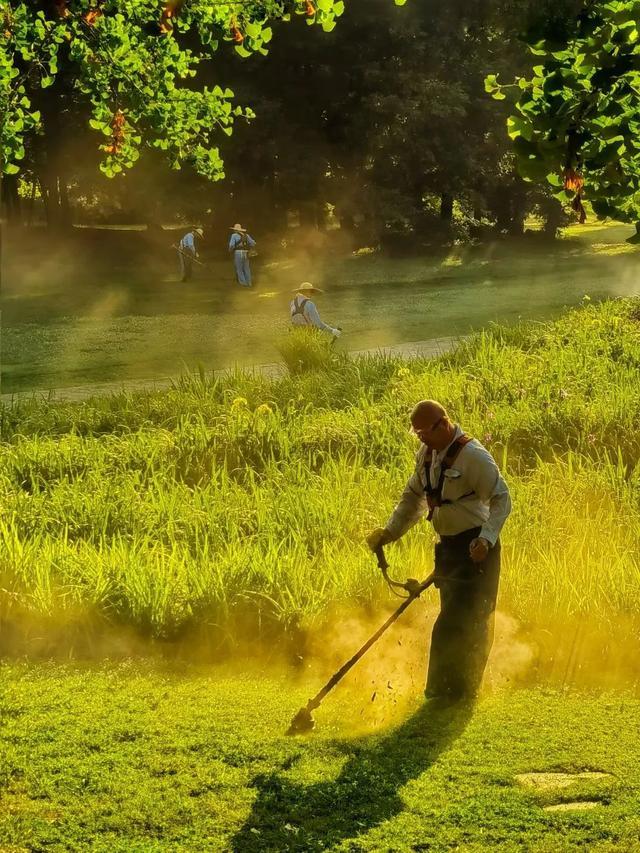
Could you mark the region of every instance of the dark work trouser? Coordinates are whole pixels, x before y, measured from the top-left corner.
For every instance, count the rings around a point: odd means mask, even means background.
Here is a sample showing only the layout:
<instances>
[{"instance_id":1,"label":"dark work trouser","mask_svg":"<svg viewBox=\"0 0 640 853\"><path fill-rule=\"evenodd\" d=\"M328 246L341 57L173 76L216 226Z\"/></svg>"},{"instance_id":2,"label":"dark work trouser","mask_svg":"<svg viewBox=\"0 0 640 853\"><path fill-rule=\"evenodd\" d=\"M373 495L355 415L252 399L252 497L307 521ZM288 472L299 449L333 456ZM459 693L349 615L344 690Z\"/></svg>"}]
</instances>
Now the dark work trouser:
<instances>
[{"instance_id":1,"label":"dark work trouser","mask_svg":"<svg viewBox=\"0 0 640 853\"><path fill-rule=\"evenodd\" d=\"M188 250L184 250L179 253L181 268L181 280L184 282L191 280L193 269L193 254Z\"/></svg>"},{"instance_id":2,"label":"dark work trouser","mask_svg":"<svg viewBox=\"0 0 640 853\"><path fill-rule=\"evenodd\" d=\"M438 578L436 582L440 595L441 609L433 628L427 679L426 696L461 698L475 696L479 689L493 639L493 629L500 570L500 542L491 548L485 561L477 565L469 556L469 543L480 534L480 527L452 536L443 536L435 548L435 568Z\"/></svg>"}]
</instances>

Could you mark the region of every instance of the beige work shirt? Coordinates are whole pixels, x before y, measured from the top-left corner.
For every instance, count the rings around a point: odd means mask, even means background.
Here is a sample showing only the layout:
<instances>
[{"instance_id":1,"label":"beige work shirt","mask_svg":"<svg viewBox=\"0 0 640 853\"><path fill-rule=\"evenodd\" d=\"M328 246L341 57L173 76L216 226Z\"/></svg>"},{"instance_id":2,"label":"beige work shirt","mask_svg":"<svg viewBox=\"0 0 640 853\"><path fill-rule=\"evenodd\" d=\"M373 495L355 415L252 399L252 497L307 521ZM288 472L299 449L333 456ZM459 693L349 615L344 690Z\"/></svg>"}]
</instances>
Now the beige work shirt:
<instances>
[{"instance_id":1,"label":"beige work shirt","mask_svg":"<svg viewBox=\"0 0 640 853\"><path fill-rule=\"evenodd\" d=\"M492 456L476 439L472 439L459 452L451 468L446 471L441 499L453 502L435 508L432 520L435 531L441 535L454 535L476 527L481 527L480 535L494 546L511 509L511 502L508 488ZM432 488L437 485L443 460L450 445L442 451L431 451L423 444L417 453L415 471L409 479L400 500L385 526L395 539L400 538L423 516L429 512L425 491L429 475ZM462 434L462 430L457 426L453 441Z\"/></svg>"}]
</instances>

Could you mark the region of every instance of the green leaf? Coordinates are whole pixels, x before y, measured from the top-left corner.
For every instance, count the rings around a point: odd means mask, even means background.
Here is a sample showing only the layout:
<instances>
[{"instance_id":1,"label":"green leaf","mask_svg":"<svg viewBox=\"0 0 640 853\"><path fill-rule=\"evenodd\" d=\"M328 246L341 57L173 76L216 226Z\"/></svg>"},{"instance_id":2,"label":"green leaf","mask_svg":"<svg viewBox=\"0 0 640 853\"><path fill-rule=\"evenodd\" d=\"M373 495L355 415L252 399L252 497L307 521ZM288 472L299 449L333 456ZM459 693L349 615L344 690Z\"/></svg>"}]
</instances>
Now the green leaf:
<instances>
[{"instance_id":1,"label":"green leaf","mask_svg":"<svg viewBox=\"0 0 640 853\"><path fill-rule=\"evenodd\" d=\"M247 22L243 25L247 35L253 39L259 38L262 29L261 25L251 22Z\"/></svg>"},{"instance_id":2,"label":"green leaf","mask_svg":"<svg viewBox=\"0 0 640 853\"><path fill-rule=\"evenodd\" d=\"M507 132L509 137L514 140L518 137L522 137L530 142L533 137L533 128L530 122L519 116L510 116L507 120Z\"/></svg>"},{"instance_id":3,"label":"green leaf","mask_svg":"<svg viewBox=\"0 0 640 853\"><path fill-rule=\"evenodd\" d=\"M497 75L493 74L485 76L484 83L485 91L488 93L492 93L497 89L499 85L497 79Z\"/></svg>"}]
</instances>

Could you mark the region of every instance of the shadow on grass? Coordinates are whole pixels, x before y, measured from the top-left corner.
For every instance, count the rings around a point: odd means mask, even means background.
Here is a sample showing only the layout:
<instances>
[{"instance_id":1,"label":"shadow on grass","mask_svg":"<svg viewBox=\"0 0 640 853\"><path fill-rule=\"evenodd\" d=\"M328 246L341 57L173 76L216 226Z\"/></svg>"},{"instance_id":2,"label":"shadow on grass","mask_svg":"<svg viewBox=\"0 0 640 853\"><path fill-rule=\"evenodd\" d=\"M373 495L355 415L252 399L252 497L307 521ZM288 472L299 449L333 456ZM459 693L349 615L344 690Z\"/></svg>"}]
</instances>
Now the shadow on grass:
<instances>
[{"instance_id":1,"label":"shadow on grass","mask_svg":"<svg viewBox=\"0 0 640 853\"><path fill-rule=\"evenodd\" d=\"M363 834L401 812L406 807L398 792L405 784L423 774L463 732L473 713L473 707L468 705L446 710L433 709L427 705L384 737L344 742L344 749L350 756L337 778L305 786L291 781L279 773L257 776L251 784L258 792L251 814L232 840L230 849L237 853L252 851L309 851L328 848Z\"/></svg>"}]
</instances>

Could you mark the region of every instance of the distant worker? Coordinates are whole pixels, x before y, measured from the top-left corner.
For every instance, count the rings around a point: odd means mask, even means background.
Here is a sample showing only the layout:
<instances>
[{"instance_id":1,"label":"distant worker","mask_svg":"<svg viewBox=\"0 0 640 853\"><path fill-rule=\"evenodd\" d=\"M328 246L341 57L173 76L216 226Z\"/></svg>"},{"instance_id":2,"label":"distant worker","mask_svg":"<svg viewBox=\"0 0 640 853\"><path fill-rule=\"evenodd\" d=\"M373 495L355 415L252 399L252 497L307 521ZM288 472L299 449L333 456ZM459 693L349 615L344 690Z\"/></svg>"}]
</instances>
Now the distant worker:
<instances>
[{"instance_id":1,"label":"distant worker","mask_svg":"<svg viewBox=\"0 0 640 853\"><path fill-rule=\"evenodd\" d=\"M401 498L384 528L377 528L366 539L371 550L401 537L425 514L441 540L435 546L436 585L440 593L440 612L433 627L425 696L440 703L449 704L476 698L493 640L493 626L500 571L500 532L511 510L509 491L491 454L476 440L464 434L461 428L450 420L444 408L436 401L426 400L418 403L411 414L411 428L423 445L417 453L415 471L408 481Z\"/></svg>"},{"instance_id":2,"label":"distant worker","mask_svg":"<svg viewBox=\"0 0 640 853\"><path fill-rule=\"evenodd\" d=\"M252 287L252 279L249 258L249 251L256 246L256 242L240 224L236 223L233 227L229 243L229 250L233 256L235 269L238 283L242 286L247 287Z\"/></svg>"},{"instance_id":3,"label":"distant worker","mask_svg":"<svg viewBox=\"0 0 640 853\"><path fill-rule=\"evenodd\" d=\"M178 253L180 262L181 276L181 281L186 282L192 278L194 260L200 257L197 249L196 238L202 238L204 233L202 228L198 227L192 227L182 238L178 245Z\"/></svg>"},{"instance_id":4,"label":"distant worker","mask_svg":"<svg viewBox=\"0 0 640 853\"><path fill-rule=\"evenodd\" d=\"M330 333L336 338L340 336L342 330L330 326L324 323L321 319L314 303L306 294L322 293L322 289L316 288L311 282L304 282L293 291L297 294L291 302L290 307L291 321L294 327L314 327Z\"/></svg>"}]
</instances>

